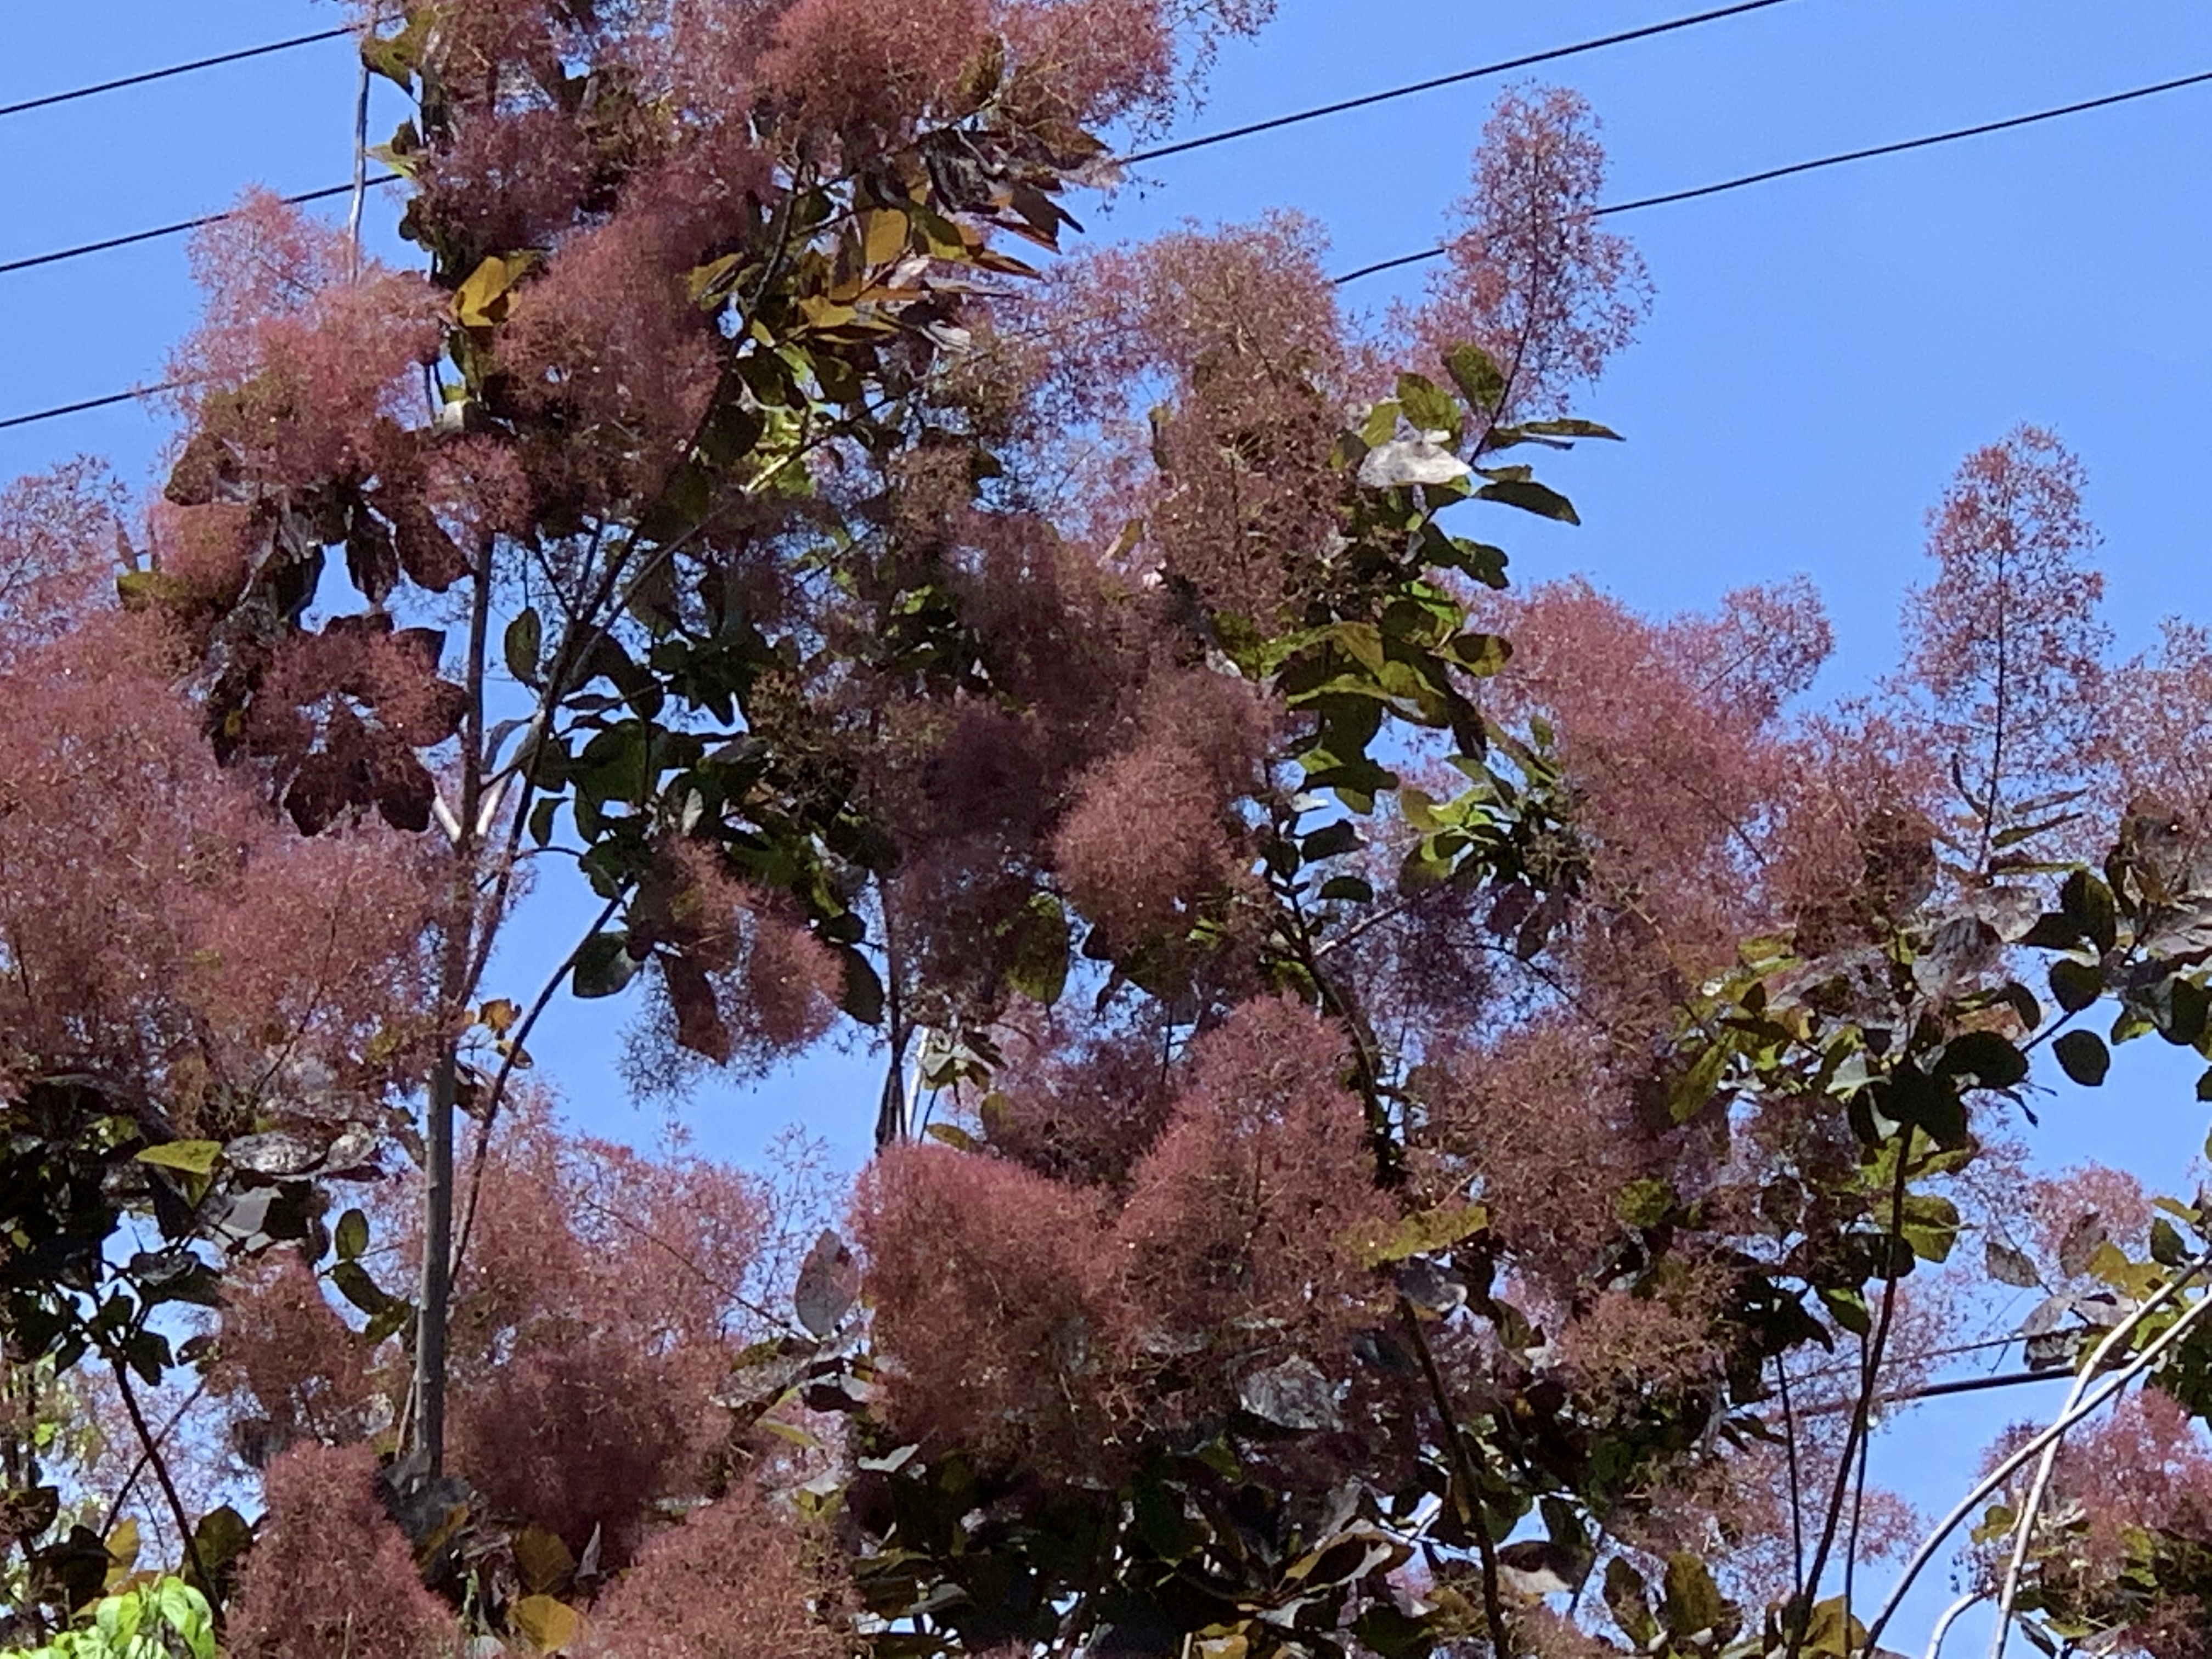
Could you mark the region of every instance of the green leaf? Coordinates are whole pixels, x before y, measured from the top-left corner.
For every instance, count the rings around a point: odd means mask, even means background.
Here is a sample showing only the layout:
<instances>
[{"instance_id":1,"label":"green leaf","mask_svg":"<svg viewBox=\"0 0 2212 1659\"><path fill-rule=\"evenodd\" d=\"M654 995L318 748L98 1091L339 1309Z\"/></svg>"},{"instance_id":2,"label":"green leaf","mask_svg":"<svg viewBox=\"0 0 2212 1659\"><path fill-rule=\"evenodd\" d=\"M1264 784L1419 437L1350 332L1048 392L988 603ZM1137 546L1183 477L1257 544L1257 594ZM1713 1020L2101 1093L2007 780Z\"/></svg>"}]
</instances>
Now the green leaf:
<instances>
[{"instance_id":1,"label":"green leaf","mask_svg":"<svg viewBox=\"0 0 2212 1659\"><path fill-rule=\"evenodd\" d=\"M882 982L866 957L855 946L842 946L840 952L843 969L844 986L841 1006L848 1016L861 1024L871 1026L880 1025L884 1015L885 994Z\"/></svg>"},{"instance_id":2,"label":"green leaf","mask_svg":"<svg viewBox=\"0 0 2212 1659\"><path fill-rule=\"evenodd\" d=\"M1907 1194L1903 1207L1899 1231L1907 1244L1921 1260L1939 1263L1947 1260L1956 1242L1960 1228L1960 1218L1955 1206L1948 1200L1936 1194Z\"/></svg>"},{"instance_id":3,"label":"green leaf","mask_svg":"<svg viewBox=\"0 0 2212 1659\"><path fill-rule=\"evenodd\" d=\"M1899 1066L1876 1099L1884 1114L1895 1121L1920 1128L1945 1150L1955 1150L1967 1144L1969 1119L1954 1080L1948 1076L1931 1076L1910 1065Z\"/></svg>"},{"instance_id":4,"label":"green leaf","mask_svg":"<svg viewBox=\"0 0 2212 1659\"><path fill-rule=\"evenodd\" d=\"M1505 392L1505 378L1495 362L1479 345L1464 342L1445 355L1445 367L1455 383L1474 407L1486 413L1493 411Z\"/></svg>"},{"instance_id":5,"label":"green leaf","mask_svg":"<svg viewBox=\"0 0 2212 1659\"><path fill-rule=\"evenodd\" d=\"M330 1280L352 1304L364 1313L374 1316L386 1313L397 1300L376 1285L367 1271L357 1261L345 1260L336 1264L329 1273Z\"/></svg>"},{"instance_id":6,"label":"green leaf","mask_svg":"<svg viewBox=\"0 0 2212 1659\"><path fill-rule=\"evenodd\" d=\"M1006 972L1006 983L1020 994L1048 1008L1058 1001L1065 988L1069 966L1070 923L1061 902L1052 894L1036 893L1001 931L1011 934L1012 950Z\"/></svg>"},{"instance_id":7,"label":"green leaf","mask_svg":"<svg viewBox=\"0 0 2212 1659\"><path fill-rule=\"evenodd\" d=\"M1600 423L1584 419L1569 417L1520 422L1519 430L1539 436L1600 439L1622 442L1621 434Z\"/></svg>"},{"instance_id":8,"label":"green leaf","mask_svg":"<svg viewBox=\"0 0 2212 1659\"><path fill-rule=\"evenodd\" d=\"M1477 498L1513 507L1536 515L1573 525L1581 523L1574 507L1565 496L1531 479L1503 479L1486 483L1474 492Z\"/></svg>"},{"instance_id":9,"label":"green leaf","mask_svg":"<svg viewBox=\"0 0 2212 1659\"><path fill-rule=\"evenodd\" d=\"M1361 841L1357 828L1352 821L1346 819L1323 825L1304 836L1301 844L1302 856L1306 862L1315 862L1354 852L1361 846Z\"/></svg>"},{"instance_id":10,"label":"green leaf","mask_svg":"<svg viewBox=\"0 0 2212 1659\"><path fill-rule=\"evenodd\" d=\"M2100 951L2112 950L2117 938L2117 915L2112 894L2105 883L2087 872L2077 869L2067 878L2061 892L2062 911Z\"/></svg>"},{"instance_id":11,"label":"green leaf","mask_svg":"<svg viewBox=\"0 0 2212 1659\"><path fill-rule=\"evenodd\" d=\"M2189 1253L2179 1231L2169 1220L2161 1216L2154 1218L2149 1235L2149 1249L2152 1258L2160 1265L2175 1268L2184 1267Z\"/></svg>"},{"instance_id":12,"label":"green leaf","mask_svg":"<svg viewBox=\"0 0 2212 1659\"><path fill-rule=\"evenodd\" d=\"M1480 1231L1488 1225L1488 1211L1483 1205L1453 1203L1407 1215L1390 1226L1370 1222L1343 1242L1351 1254L1364 1266L1374 1267L1406 1261L1413 1257L1447 1249Z\"/></svg>"},{"instance_id":13,"label":"green leaf","mask_svg":"<svg viewBox=\"0 0 2212 1659\"><path fill-rule=\"evenodd\" d=\"M611 930L595 933L585 941L575 955L571 979L573 994L580 999L599 999L616 994L625 988L635 974L639 964L628 951L629 939L625 930Z\"/></svg>"},{"instance_id":14,"label":"green leaf","mask_svg":"<svg viewBox=\"0 0 2212 1659\"><path fill-rule=\"evenodd\" d=\"M508 670L518 681L531 687L538 684L538 663L543 644L543 622L535 607L526 606L507 624L503 635L503 653Z\"/></svg>"},{"instance_id":15,"label":"green leaf","mask_svg":"<svg viewBox=\"0 0 2212 1659\"><path fill-rule=\"evenodd\" d=\"M1820 1286L1816 1293L1835 1322L1853 1334L1863 1336L1870 1334L1873 1323L1863 1292L1854 1287Z\"/></svg>"},{"instance_id":16,"label":"green leaf","mask_svg":"<svg viewBox=\"0 0 2212 1659\"><path fill-rule=\"evenodd\" d=\"M1669 1634L1680 1643L1702 1632L1712 1632L1705 1640L1724 1642L1734 1634L1736 1622L1733 1609L1722 1594L1709 1569L1698 1557L1685 1551L1669 1555L1665 1570L1662 1617Z\"/></svg>"},{"instance_id":17,"label":"green leaf","mask_svg":"<svg viewBox=\"0 0 2212 1659\"><path fill-rule=\"evenodd\" d=\"M2053 962L2048 975L2054 998L2064 1012L2075 1012L2093 1004L2103 994L2103 976L2100 966L2069 957Z\"/></svg>"},{"instance_id":18,"label":"green leaf","mask_svg":"<svg viewBox=\"0 0 2212 1659\"><path fill-rule=\"evenodd\" d=\"M1449 440L1456 442L1462 429L1463 414L1457 402L1433 382L1419 374L1401 374L1397 382L1397 399L1407 419L1419 432L1445 434Z\"/></svg>"},{"instance_id":19,"label":"green leaf","mask_svg":"<svg viewBox=\"0 0 2212 1659\"><path fill-rule=\"evenodd\" d=\"M1648 1605L1648 1590L1644 1578L1626 1559L1616 1555L1607 1562L1602 1593L1607 1609L1622 1632L1641 1648L1653 1648L1659 1630Z\"/></svg>"},{"instance_id":20,"label":"green leaf","mask_svg":"<svg viewBox=\"0 0 2212 1659\"><path fill-rule=\"evenodd\" d=\"M2105 1079L2110 1068L2110 1054L2105 1042L2094 1032L2076 1030L2062 1034L2053 1043L2053 1054L2066 1075L2075 1082L2086 1086L2099 1086Z\"/></svg>"},{"instance_id":21,"label":"green leaf","mask_svg":"<svg viewBox=\"0 0 2212 1659\"><path fill-rule=\"evenodd\" d=\"M1358 876L1340 875L1330 878L1320 889L1319 896L1322 901L1337 901L1363 903L1371 902L1375 896L1373 886L1364 878Z\"/></svg>"},{"instance_id":22,"label":"green leaf","mask_svg":"<svg viewBox=\"0 0 2212 1659\"><path fill-rule=\"evenodd\" d=\"M210 1175L222 1151L222 1143L211 1140L180 1140L146 1148L137 1153L136 1161L201 1176Z\"/></svg>"},{"instance_id":23,"label":"green leaf","mask_svg":"<svg viewBox=\"0 0 2212 1659\"><path fill-rule=\"evenodd\" d=\"M931 1122L923 1132L930 1138L961 1152L977 1153L984 1150L981 1143L969 1132L955 1125L943 1122Z\"/></svg>"},{"instance_id":24,"label":"green leaf","mask_svg":"<svg viewBox=\"0 0 2212 1659\"><path fill-rule=\"evenodd\" d=\"M368 1223L364 1212L360 1208L349 1208L341 1217L334 1230L333 1241L337 1254L341 1260L350 1261L359 1258L367 1249L369 1238Z\"/></svg>"},{"instance_id":25,"label":"green leaf","mask_svg":"<svg viewBox=\"0 0 2212 1659\"><path fill-rule=\"evenodd\" d=\"M1993 1031L1979 1030L1963 1034L1947 1045L1942 1060L1942 1070L1952 1078L1972 1077L1978 1086L1993 1089L2009 1088L2026 1079L2029 1067L2026 1056L2010 1042Z\"/></svg>"}]
</instances>

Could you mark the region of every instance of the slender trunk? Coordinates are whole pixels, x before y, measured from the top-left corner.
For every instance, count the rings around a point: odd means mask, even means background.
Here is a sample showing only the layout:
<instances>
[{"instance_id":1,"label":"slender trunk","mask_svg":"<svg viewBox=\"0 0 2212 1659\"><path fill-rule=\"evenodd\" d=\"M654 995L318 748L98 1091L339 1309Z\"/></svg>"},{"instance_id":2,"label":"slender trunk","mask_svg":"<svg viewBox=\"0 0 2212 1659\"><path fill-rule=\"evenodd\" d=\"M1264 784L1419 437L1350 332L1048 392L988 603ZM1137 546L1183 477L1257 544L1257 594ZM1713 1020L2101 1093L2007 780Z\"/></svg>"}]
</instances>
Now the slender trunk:
<instances>
[{"instance_id":1,"label":"slender trunk","mask_svg":"<svg viewBox=\"0 0 2212 1659\"><path fill-rule=\"evenodd\" d=\"M460 802L453 850L453 875L437 988L437 1010L443 1025L430 1086L425 1124L425 1179L422 1270L415 1341L411 1454L425 1478L442 1474L454 1200L454 1113L460 1079L459 1016L472 989L477 900L478 826L483 766L485 668L492 591L489 548L481 547L476 560L465 683L467 709L464 724Z\"/></svg>"}]
</instances>

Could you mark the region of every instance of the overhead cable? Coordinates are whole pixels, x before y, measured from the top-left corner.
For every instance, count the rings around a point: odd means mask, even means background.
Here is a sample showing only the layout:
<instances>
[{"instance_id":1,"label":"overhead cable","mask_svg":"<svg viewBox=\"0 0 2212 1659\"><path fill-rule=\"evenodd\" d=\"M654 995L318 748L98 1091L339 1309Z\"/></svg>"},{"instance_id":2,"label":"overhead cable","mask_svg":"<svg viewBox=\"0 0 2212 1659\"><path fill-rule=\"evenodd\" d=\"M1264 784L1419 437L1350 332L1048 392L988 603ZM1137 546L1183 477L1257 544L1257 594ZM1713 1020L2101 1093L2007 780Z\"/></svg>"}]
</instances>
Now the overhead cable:
<instances>
[{"instance_id":1,"label":"overhead cable","mask_svg":"<svg viewBox=\"0 0 2212 1659\"><path fill-rule=\"evenodd\" d=\"M1786 3L1788 0L1742 0L1742 3L1534 52L1463 70L1152 148L1113 159L1119 166L1133 166L1188 153L1218 144L1479 79L1492 76Z\"/></svg>"},{"instance_id":2,"label":"overhead cable","mask_svg":"<svg viewBox=\"0 0 2212 1659\"><path fill-rule=\"evenodd\" d=\"M343 26L129 76L88 86L43 95L0 106L0 118L272 53L356 33L351 26Z\"/></svg>"},{"instance_id":3,"label":"overhead cable","mask_svg":"<svg viewBox=\"0 0 2212 1659\"><path fill-rule=\"evenodd\" d=\"M2212 71L2205 71L2118 93L2033 112L1765 169L1713 183L1601 206L1591 212L1594 218L1613 216L1712 196L1790 176L1942 144L2100 109L2212 81ZM1339 285L1445 256L1450 246L1445 244L1359 267L1333 278Z\"/></svg>"},{"instance_id":4,"label":"overhead cable","mask_svg":"<svg viewBox=\"0 0 2212 1659\"><path fill-rule=\"evenodd\" d=\"M1714 183L1606 205L1593 210L1593 217L1616 215L1716 195L1785 177L1942 144L2062 118L2212 82L2212 71L2205 71L2057 107L1758 171ZM0 431L175 389L173 385L125 392L0 419ZM1450 249L1447 243L1345 271L1331 280L1338 285L1443 258ZM219 222L231 215L220 214L94 246L110 246ZM285 198L288 203L299 204L348 193L353 187L349 183ZM0 265L0 273L70 256L65 252ZM396 173L368 181L379 185L396 181Z\"/></svg>"}]
</instances>

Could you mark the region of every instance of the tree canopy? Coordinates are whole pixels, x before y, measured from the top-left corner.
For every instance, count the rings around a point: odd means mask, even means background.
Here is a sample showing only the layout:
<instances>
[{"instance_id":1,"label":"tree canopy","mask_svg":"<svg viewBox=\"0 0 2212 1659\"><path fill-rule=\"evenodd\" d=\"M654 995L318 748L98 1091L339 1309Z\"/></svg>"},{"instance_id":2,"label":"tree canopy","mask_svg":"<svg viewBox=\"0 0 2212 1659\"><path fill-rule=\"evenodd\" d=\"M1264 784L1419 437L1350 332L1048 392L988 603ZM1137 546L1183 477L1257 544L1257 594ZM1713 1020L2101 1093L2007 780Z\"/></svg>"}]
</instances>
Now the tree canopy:
<instances>
[{"instance_id":1,"label":"tree canopy","mask_svg":"<svg viewBox=\"0 0 2212 1659\"><path fill-rule=\"evenodd\" d=\"M2212 1581L2211 1218L2112 1171L2030 1166L2037 1066L2094 1087L2137 1038L2212 1054L2212 637L2178 621L2151 654L2114 659L2076 459L2028 426L1968 455L1936 505L1893 676L1861 701L1813 704L1829 629L1802 580L1651 618L1576 580L1508 585L1515 514L1575 521L1543 459L1619 435L1576 412L1651 303L1637 252L1596 219L1604 151L1579 97L1528 86L1498 99L1425 298L1376 317L1348 310L1295 215L1079 249L1076 210L1118 179L1108 134L1164 119L1222 37L1265 22L1253 0L400 0L362 19L362 61L412 100L382 159L407 179L404 270L264 195L202 233L203 324L176 351L178 437L159 498L137 501L84 461L0 497L0 1257L8 1638L57 1650L386 1659L504 1650L655 1659L1162 1655L1176 1659L1790 1659L1879 1651L1905 1589L1958 1544L1966 1591L2045 1650L2199 1655ZM877 1156L848 1188L799 1142L758 1171L574 1133L527 1045L574 998L631 1003L626 1079L663 1097L838 1041L869 1047ZM1977 1341L2075 1382L2061 1415L1993 1444L1984 1479L1938 1523L1866 1480L1877 1420ZM503 984L493 953L532 882L575 878L600 912L540 983Z\"/></svg>"}]
</instances>

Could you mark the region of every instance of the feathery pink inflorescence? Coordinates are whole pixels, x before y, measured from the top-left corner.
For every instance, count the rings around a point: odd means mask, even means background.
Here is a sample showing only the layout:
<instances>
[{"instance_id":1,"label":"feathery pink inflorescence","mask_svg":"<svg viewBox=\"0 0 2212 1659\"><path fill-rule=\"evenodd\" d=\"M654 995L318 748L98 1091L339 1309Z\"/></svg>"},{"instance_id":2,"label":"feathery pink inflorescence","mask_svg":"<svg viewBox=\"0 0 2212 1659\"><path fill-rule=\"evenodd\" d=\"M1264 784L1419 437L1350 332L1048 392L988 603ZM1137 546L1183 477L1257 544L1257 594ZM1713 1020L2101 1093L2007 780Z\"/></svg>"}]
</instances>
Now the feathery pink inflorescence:
<instances>
[{"instance_id":1,"label":"feathery pink inflorescence","mask_svg":"<svg viewBox=\"0 0 2212 1659\"><path fill-rule=\"evenodd\" d=\"M1230 1378L1220 1367L1295 1353L1328 1370L1340 1366L1348 1330L1375 1317L1372 1277L1351 1257L1347 1239L1393 1212L1376 1183L1361 1107L1343 1080L1351 1063L1343 1033L1328 1020L1285 999L1247 1002L1194 1045L1188 1083L1158 1139L1136 1166L1114 1237L1124 1291L1140 1324L1131 1363L1181 1373L1183 1411L1200 1416L1222 1409Z\"/></svg>"},{"instance_id":2,"label":"feathery pink inflorescence","mask_svg":"<svg viewBox=\"0 0 2212 1659\"><path fill-rule=\"evenodd\" d=\"M1510 89L1498 100L1476 152L1472 191L1459 204L1445 270L1431 281L1425 304L1393 319L1437 362L1463 341L1480 346L1499 367L1507 382L1499 417L1504 422L1565 414L1571 394L1598 379L1609 358L1629 343L1650 309L1650 286L1642 260L1630 244L1596 221L1606 158L1588 102L1571 90L1528 86Z\"/></svg>"},{"instance_id":3,"label":"feathery pink inflorescence","mask_svg":"<svg viewBox=\"0 0 2212 1659\"><path fill-rule=\"evenodd\" d=\"M2001 815L2023 799L2077 783L2093 751L2108 631L2096 618L2104 579L2087 562L2099 539L2082 507L2085 469L2052 434L2023 426L1966 457L1929 516L1929 556L1937 566L1934 580L1909 596L1905 612L1905 656L1900 686L1959 764L1981 809Z\"/></svg>"},{"instance_id":4,"label":"feathery pink inflorescence","mask_svg":"<svg viewBox=\"0 0 2212 1659\"><path fill-rule=\"evenodd\" d=\"M200 434L220 443L248 483L281 487L310 485L332 476L363 477L374 470L379 425L420 406L420 368L438 356L446 298L422 278L363 262L355 275L351 248L343 234L315 222L264 191L255 191L224 218L197 233L192 252L193 273L207 295L203 320L172 360L172 377L187 383L179 395L194 411Z\"/></svg>"},{"instance_id":5,"label":"feathery pink inflorescence","mask_svg":"<svg viewBox=\"0 0 2212 1659\"><path fill-rule=\"evenodd\" d=\"M1125 1321L1113 1285L1103 1207L1097 1196L1003 1160L925 1145L889 1149L860 1176L853 1229L866 1259L877 1347L893 1362L883 1381L884 1419L895 1432L920 1443L930 1456L962 1449L990 1467L1025 1464L1052 1478L1110 1476L1118 1462L1115 1346Z\"/></svg>"},{"instance_id":6,"label":"feathery pink inflorescence","mask_svg":"<svg viewBox=\"0 0 2212 1659\"><path fill-rule=\"evenodd\" d=\"M337 1448L308 1444L288 1451L273 1462L264 1479L269 1514L242 1570L238 1594L228 1612L226 1649L239 1659L445 1659L462 1645L459 1622L446 1605L423 1586L405 1540L384 1513L374 1488L376 1461L367 1447Z\"/></svg>"},{"instance_id":7,"label":"feathery pink inflorescence","mask_svg":"<svg viewBox=\"0 0 2212 1659\"><path fill-rule=\"evenodd\" d=\"M840 1595L824 1569L825 1540L810 1536L791 1516L777 1512L752 1485L745 1484L690 1512L680 1523L654 1534L635 1562L591 1607L589 1635L580 1650L588 1659L836 1659L847 1650L829 1620L819 1616Z\"/></svg>"}]
</instances>

